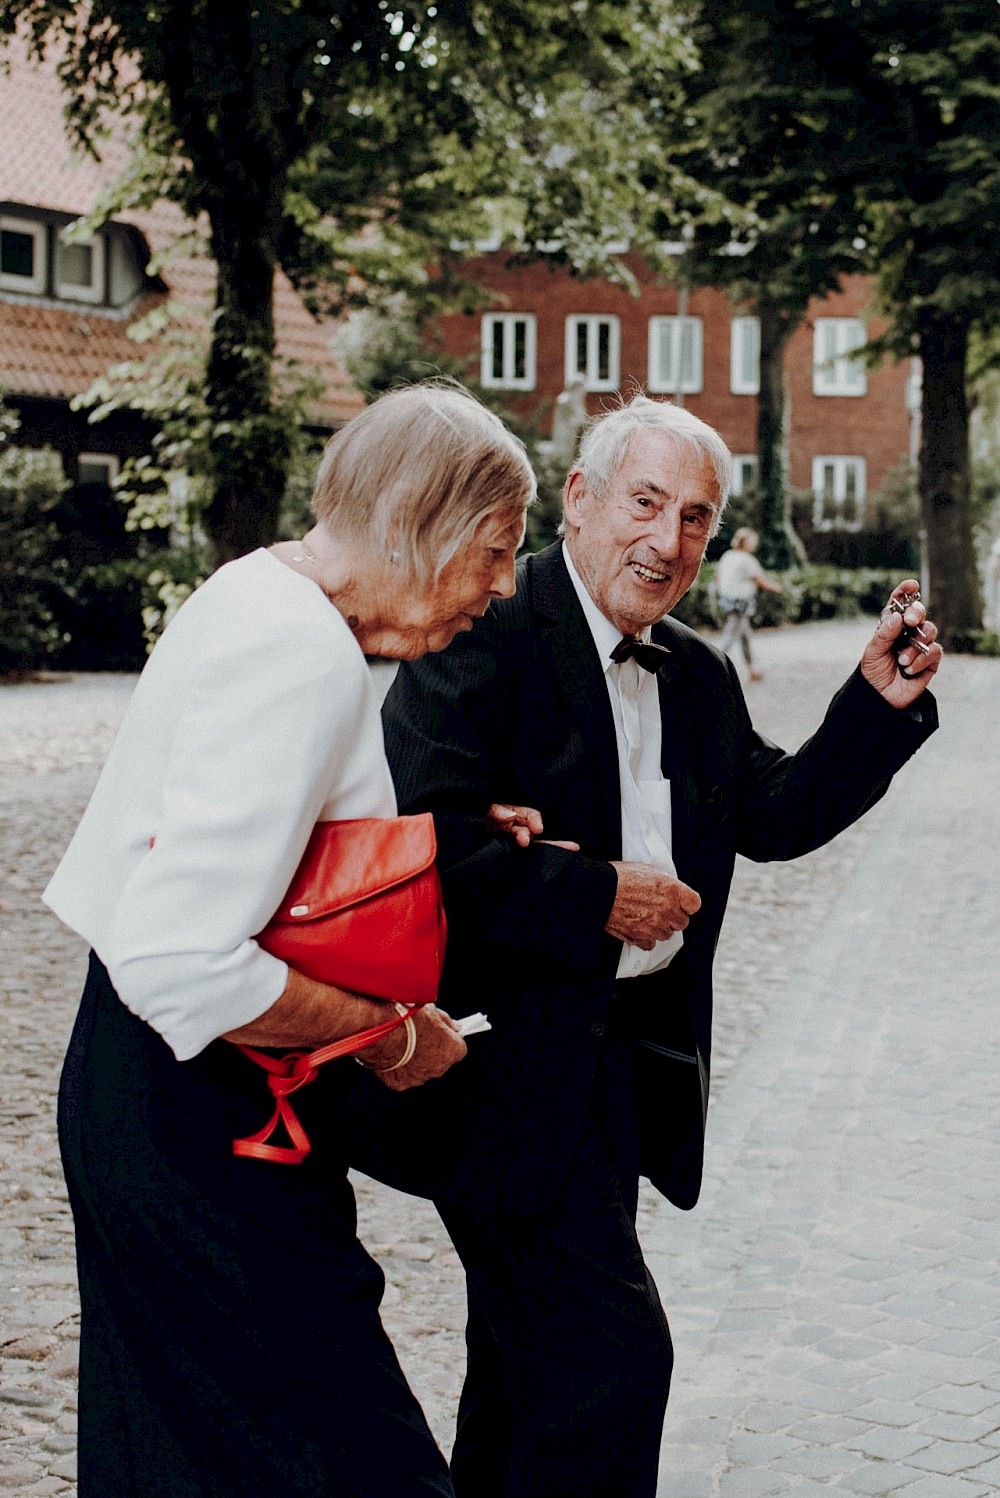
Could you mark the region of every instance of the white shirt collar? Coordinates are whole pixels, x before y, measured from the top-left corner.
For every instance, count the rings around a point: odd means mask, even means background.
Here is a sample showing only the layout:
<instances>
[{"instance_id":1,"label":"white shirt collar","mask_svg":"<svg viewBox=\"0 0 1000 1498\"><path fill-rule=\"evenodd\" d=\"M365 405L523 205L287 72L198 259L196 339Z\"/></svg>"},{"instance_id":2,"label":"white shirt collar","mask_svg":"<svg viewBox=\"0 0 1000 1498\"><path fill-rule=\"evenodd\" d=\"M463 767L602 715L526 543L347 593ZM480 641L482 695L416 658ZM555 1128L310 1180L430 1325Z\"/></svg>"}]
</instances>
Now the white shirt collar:
<instances>
[{"instance_id":1,"label":"white shirt collar","mask_svg":"<svg viewBox=\"0 0 1000 1498\"><path fill-rule=\"evenodd\" d=\"M617 646L622 638L622 633L604 614L591 596L575 567L568 548L564 540L562 550L565 563L573 586L579 600L599 654L605 674L616 664L610 660L611 653ZM636 637L647 643L651 636L651 629L648 625Z\"/></svg>"}]
</instances>

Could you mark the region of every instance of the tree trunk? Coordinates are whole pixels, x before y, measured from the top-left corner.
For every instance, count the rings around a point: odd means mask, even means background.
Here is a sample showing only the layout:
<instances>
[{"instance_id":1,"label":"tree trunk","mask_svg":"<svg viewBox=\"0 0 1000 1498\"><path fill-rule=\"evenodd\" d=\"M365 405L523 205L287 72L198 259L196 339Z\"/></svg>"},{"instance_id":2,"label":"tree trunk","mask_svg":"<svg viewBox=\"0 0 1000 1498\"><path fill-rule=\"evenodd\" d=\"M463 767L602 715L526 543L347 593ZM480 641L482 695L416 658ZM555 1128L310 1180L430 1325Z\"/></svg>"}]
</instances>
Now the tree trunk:
<instances>
[{"instance_id":1,"label":"tree trunk","mask_svg":"<svg viewBox=\"0 0 1000 1498\"><path fill-rule=\"evenodd\" d=\"M289 430L273 403L272 364L275 343L273 297L277 219L272 235L227 205L212 213L212 246L218 269L216 315L207 378L207 400L214 427L211 458L212 497L206 515L216 566L274 541L290 455ZM271 201L280 202L280 186L275 184Z\"/></svg>"},{"instance_id":2,"label":"tree trunk","mask_svg":"<svg viewBox=\"0 0 1000 1498\"><path fill-rule=\"evenodd\" d=\"M791 527L787 479L786 404L784 376L784 353L796 322L793 316L762 296L758 303L760 327L760 382L757 413L757 435L760 545L758 554L764 567L781 571L804 560L802 546Z\"/></svg>"},{"instance_id":3,"label":"tree trunk","mask_svg":"<svg viewBox=\"0 0 1000 1498\"><path fill-rule=\"evenodd\" d=\"M923 371L921 410L921 443L918 467L918 482L923 522L926 534L929 583L928 611L939 628L939 637L946 648L970 648L983 625L983 604L976 557L971 497L968 413L965 379L969 328L968 319L927 311L920 316L918 331Z\"/></svg>"}]
</instances>

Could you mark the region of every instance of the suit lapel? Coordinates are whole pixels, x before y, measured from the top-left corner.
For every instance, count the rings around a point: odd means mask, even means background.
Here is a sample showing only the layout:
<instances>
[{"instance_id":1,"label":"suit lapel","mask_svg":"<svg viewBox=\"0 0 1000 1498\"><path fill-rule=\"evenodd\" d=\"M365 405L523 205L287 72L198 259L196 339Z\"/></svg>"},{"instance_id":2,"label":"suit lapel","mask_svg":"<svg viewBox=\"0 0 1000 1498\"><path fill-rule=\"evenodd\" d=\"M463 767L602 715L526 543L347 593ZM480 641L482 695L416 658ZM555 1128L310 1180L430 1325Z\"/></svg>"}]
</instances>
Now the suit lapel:
<instances>
[{"instance_id":1,"label":"suit lapel","mask_svg":"<svg viewBox=\"0 0 1000 1498\"><path fill-rule=\"evenodd\" d=\"M561 542L528 559L532 607L537 621L540 641L558 686L583 736L599 789L599 805L593 809L604 824L607 848L618 850L612 856L621 857L621 797L614 721L602 665L563 559Z\"/></svg>"},{"instance_id":2,"label":"suit lapel","mask_svg":"<svg viewBox=\"0 0 1000 1498\"><path fill-rule=\"evenodd\" d=\"M538 623L540 640L553 676L586 741L600 792L600 805L593 809L604 823L611 856L621 856L621 795L614 721L602 665L557 543L527 560L532 609ZM695 726L692 696L686 674L690 665L669 620L654 626L651 638L671 649L671 657L657 673L662 729L661 769L671 784L671 852L680 878L686 883L693 880L700 799L694 761Z\"/></svg>"},{"instance_id":3,"label":"suit lapel","mask_svg":"<svg viewBox=\"0 0 1000 1498\"><path fill-rule=\"evenodd\" d=\"M685 883L692 883L699 800L697 782L694 770L694 718L691 695L685 678L686 654L678 651L668 623L661 623L653 627L652 638L672 650L671 658L657 673L662 730L661 770L671 787L671 852L679 878Z\"/></svg>"}]
</instances>

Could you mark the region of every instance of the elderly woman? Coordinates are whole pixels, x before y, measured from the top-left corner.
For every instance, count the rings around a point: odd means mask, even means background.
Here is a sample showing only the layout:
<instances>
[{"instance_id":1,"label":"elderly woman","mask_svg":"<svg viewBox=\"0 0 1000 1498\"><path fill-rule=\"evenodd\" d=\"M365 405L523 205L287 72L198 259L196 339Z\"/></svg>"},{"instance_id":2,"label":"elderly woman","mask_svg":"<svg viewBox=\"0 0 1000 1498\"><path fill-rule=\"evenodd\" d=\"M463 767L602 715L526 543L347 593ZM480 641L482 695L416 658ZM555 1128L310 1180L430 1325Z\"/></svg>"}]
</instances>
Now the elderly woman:
<instances>
[{"instance_id":1,"label":"elderly woman","mask_svg":"<svg viewBox=\"0 0 1000 1498\"><path fill-rule=\"evenodd\" d=\"M345 1060L326 1067L296 1105L315 1147L307 1162L292 1169L235 1157L230 1141L261 1123L262 1075L232 1043L311 1049L379 1023L394 1012L388 1004L307 979L254 942L280 901L317 821L395 816L396 806L366 654L411 659L444 646L513 588L513 564L535 483L522 446L494 416L458 387L426 386L386 394L330 441L313 495L315 525L301 540L259 550L220 569L186 602L153 651L80 827L46 892L47 903L93 947L88 979L62 1077L59 1117L62 1152L76 1224L81 1303L79 1482L81 1498L189 1498L312 1495L383 1498L452 1493L445 1465L378 1320L383 1275L361 1247L335 1116ZM440 1076L466 1053L454 1021L431 1004L416 1013L416 1051L399 1029L359 1054L397 1091Z\"/></svg>"}]
</instances>

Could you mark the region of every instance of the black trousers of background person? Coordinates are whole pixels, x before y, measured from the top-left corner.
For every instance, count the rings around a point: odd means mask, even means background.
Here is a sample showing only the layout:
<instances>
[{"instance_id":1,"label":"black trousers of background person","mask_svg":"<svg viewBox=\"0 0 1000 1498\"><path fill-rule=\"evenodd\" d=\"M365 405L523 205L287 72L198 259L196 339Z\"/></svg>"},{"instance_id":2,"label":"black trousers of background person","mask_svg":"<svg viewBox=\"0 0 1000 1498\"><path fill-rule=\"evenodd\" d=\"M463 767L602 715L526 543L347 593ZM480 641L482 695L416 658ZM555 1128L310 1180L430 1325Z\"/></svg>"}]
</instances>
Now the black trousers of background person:
<instances>
[{"instance_id":1,"label":"black trousers of background person","mask_svg":"<svg viewBox=\"0 0 1000 1498\"><path fill-rule=\"evenodd\" d=\"M643 1260L635 1229L638 1182L638 1130L630 1050L624 1040L606 1039L585 1131L558 1198L543 1211L521 1217L500 1217L439 1204L439 1210L466 1270L468 1283L468 1364L451 1467L457 1498L654 1498L659 1450L672 1366L672 1344L658 1293Z\"/></svg>"},{"instance_id":2,"label":"black trousers of background person","mask_svg":"<svg viewBox=\"0 0 1000 1498\"><path fill-rule=\"evenodd\" d=\"M337 1062L295 1098L314 1151L299 1167L234 1158L230 1141L259 1127L271 1110L263 1074L226 1042L216 1042L191 1062L178 1063L160 1037L121 1004L101 964L94 957L63 1073L59 1104L60 1141L76 1228L81 1301L79 1498L432 1498L454 1498L447 1470L378 1319L384 1277L356 1239L354 1198L334 1139L324 1133L324 1091L336 1085Z\"/></svg>"}]
</instances>

